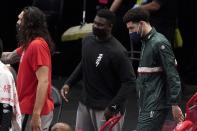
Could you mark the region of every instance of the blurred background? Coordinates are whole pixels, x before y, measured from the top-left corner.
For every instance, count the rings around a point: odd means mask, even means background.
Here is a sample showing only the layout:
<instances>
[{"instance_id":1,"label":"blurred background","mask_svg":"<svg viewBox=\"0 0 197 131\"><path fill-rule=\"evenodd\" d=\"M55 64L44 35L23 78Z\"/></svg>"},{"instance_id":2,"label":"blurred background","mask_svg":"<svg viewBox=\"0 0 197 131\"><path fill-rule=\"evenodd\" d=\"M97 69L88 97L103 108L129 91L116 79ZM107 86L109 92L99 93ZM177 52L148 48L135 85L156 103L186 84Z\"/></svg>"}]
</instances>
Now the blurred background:
<instances>
[{"instance_id":1,"label":"blurred background","mask_svg":"<svg viewBox=\"0 0 197 131\"><path fill-rule=\"evenodd\" d=\"M57 52L54 56L53 72L54 76L60 76L64 77L69 75L80 59L80 52L81 40L72 41L66 42L61 42L61 36L65 30L66 30L70 27L78 25L82 22L82 16L83 0L73 0L69 1L63 0L10 0L0 1L0 18L1 16L0 25L0 36L3 40L4 44L4 51L11 51L17 47L16 36L15 38L16 32L15 27L17 19L17 16L24 7L28 5L32 5L37 2L39 7L45 11L49 17L48 18L48 23L51 34L56 45L56 50ZM195 4L194 0L179 0L178 7L179 7L178 16L178 24L181 31L182 36L183 40L183 46L174 50L179 65L178 69L185 83L190 84L197 84L197 63L196 59L197 53L197 46L195 38L196 28L195 22L197 21L193 18L196 16L194 9ZM97 0L86 0L86 23L92 22L94 17L96 13L96 9L98 4ZM130 46L129 41L125 41L123 44L130 51ZM125 14L125 10L122 10L121 14ZM130 3L135 3L135 0Z\"/></svg>"}]
</instances>

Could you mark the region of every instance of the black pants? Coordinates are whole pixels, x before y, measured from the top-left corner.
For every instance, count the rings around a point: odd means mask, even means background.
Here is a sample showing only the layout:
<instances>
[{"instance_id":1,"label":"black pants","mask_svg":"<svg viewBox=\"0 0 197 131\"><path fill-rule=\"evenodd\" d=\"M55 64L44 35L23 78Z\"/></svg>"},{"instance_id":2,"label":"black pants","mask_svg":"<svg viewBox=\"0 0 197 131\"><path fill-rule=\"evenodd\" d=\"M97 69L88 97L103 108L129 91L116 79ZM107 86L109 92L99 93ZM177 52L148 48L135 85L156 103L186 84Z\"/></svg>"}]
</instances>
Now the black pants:
<instances>
[{"instance_id":1,"label":"black pants","mask_svg":"<svg viewBox=\"0 0 197 131\"><path fill-rule=\"evenodd\" d=\"M4 103L0 103L0 131L9 131L9 130L11 127L12 113L12 106L8 105L10 104L4 104L6 103L2 104Z\"/></svg>"},{"instance_id":2,"label":"black pants","mask_svg":"<svg viewBox=\"0 0 197 131\"><path fill-rule=\"evenodd\" d=\"M161 131L168 111L166 110L160 110L158 111L142 112L139 113L138 121L137 126L137 131Z\"/></svg>"}]
</instances>

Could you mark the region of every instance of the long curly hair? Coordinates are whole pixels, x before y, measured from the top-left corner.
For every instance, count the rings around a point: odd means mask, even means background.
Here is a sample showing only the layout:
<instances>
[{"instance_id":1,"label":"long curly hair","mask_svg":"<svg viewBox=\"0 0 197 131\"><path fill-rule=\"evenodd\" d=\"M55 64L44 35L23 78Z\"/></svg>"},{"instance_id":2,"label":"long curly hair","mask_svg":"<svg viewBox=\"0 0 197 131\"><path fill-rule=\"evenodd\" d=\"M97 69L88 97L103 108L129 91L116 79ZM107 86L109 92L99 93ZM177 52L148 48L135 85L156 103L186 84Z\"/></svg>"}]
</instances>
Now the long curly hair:
<instances>
[{"instance_id":1,"label":"long curly hair","mask_svg":"<svg viewBox=\"0 0 197 131\"><path fill-rule=\"evenodd\" d=\"M37 37L41 37L44 38L48 45L52 53L54 50L55 46L51 38L50 34L48 30L46 18L45 14L38 8L33 6L28 6L30 7L26 7L22 10L24 13L21 21L22 21L20 25L19 26L20 29L19 30L17 33L17 35L19 46L22 46L23 49L26 49L32 40L33 40Z\"/></svg>"}]
</instances>

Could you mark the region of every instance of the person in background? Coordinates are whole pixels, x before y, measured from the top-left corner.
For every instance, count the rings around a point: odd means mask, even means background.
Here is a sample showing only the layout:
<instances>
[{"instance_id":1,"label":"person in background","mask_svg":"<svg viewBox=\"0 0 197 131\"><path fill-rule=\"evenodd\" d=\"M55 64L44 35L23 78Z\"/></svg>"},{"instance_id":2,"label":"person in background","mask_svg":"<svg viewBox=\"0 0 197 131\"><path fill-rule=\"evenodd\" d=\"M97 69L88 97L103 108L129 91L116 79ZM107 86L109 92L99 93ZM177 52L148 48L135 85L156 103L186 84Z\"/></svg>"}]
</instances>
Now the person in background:
<instances>
[{"instance_id":1,"label":"person in background","mask_svg":"<svg viewBox=\"0 0 197 131\"><path fill-rule=\"evenodd\" d=\"M133 6L131 6L131 8L135 8L137 7L145 9L150 12L150 23L158 32L163 34L170 42L173 46L174 44L175 31L177 24L178 0L136 0L136 4ZM141 41L139 41L138 37L139 36L134 33L129 33L130 39L130 47L135 51L140 52L141 50ZM134 66L134 67L136 71L139 64L139 62L138 61L134 61L136 62ZM132 54L131 55L135 58L139 58L139 55L136 53Z\"/></svg>"},{"instance_id":2,"label":"person in background","mask_svg":"<svg viewBox=\"0 0 197 131\"><path fill-rule=\"evenodd\" d=\"M181 84L180 80L179 75L176 68L177 63L174 55L172 49L171 45L164 35L156 31L156 29L151 26L149 20L150 19L148 11L141 8L135 8L129 10L124 16L124 21L130 33L135 33L142 42L142 48L139 65L137 72L138 72L137 83L137 90L139 101L139 113L137 127L137 131L161 131L166 117L169 111L171 111L175 120L179 122L183 121L183 115L181 110L179 106L181 91Z\"/></svg>"},{"instance_id":3,"label":"person in background","mask_svg":"<svg viewBox=\"0 0 197 131\"><path fill-rule=\"evenodd\" d=\"M127 10L129 10L135 3L135 1L129 0L96 0L98 1L97 4L98 2L97 10L101 9L102 8L107 8L111 11L115 13L117 18L112 30L112 34L120 41L127 50L133 50L130 47L130 45L129 40L130 42L128 31L124 23L123 22L123 16Z\"/></svg>"},{"instance_id":4,"label":"person in background","mask_svg":"<svg viewBox=\"0 0 197 131\"><path fill-rule=\"evenodd\" d=\"M82 79L83 85L84 86L81 95L79 105L77 110L76 125L76 131L81 129L83 131L99 131L99 130L103 123L103 120L107 120L116 115L122 114L122 117L117 125L115 126L113 131L122 131L122 127L124 119L126 101L132 90L132 88L135 89L135 75L133 69L132 64L128 56L127 51L122 45L111 33L112 28L115 21L115 14L107 9L100 9L97 13L94 19L93 26L93 32L86 36L82 41L82 57L81 61L71 75L66 81L61 90L61 94L65 101L68 101L67 96L69 89L77 82Z\"/></svg>"},{"instance_id":5,"label":"person in background","mask_svg":"<svg viewBox=\"0 0 197 131\"><path fill-rule=\"evenodd\" d=\"M69 124L61 122L57 122L59 123L54 124L51 129L51 131L72 131L72 130Z\"/></svg>"},{"instance_id":6,"label":"person in background","mask_svg":"<svg viewBox=\"0 0 197 131\"><path fill-rule=\"evenodd\" d=\"M49 34L46 21L46 17L44 13L38 8L33 6L29 6L24 8L18 16L17 26L18 28L17 35L19 46L17 49L12 52L4 52L2 56L2 62L11 64L20 61L19 66L17 77L17 89L19 100L20 107L23 119L23 130L28 131L35 131L48 130L53 117L53 113L54 105L51 94L51 53L54 47L54 45Z\"/></svg>"},{"instance_id":7,"label":"person in background","mask_svg":"<svg viewBox=\"0 0 197 131\"><path fill-rule=\"evenodd\" d=\"M8 131L11 129L14 131L20 131L21 129L22 124L21 123L21 114L19 105L17 92L16 90L15 81L12 75L12 74L7 66L1 62L1 59L0 62L0 131ZM0 40L0 59L3 51L3 43L1 39Z\"/></svg>"},{"instance_id":8,"label":"person in background","mask_svg":"<svg viewBox=\"0 0 197 131\"><path fill-rule=\"evenodd\" d=\"M176 26L177 26L178 8L178 0L142 0L141 4L139 5L134 5L134 7L137 7L142 8L148 11L149 11L150 15L150 22L151 24L158 32L163 34L170 42L173 45L175 33Z\"/></svg>"}]
</instances>

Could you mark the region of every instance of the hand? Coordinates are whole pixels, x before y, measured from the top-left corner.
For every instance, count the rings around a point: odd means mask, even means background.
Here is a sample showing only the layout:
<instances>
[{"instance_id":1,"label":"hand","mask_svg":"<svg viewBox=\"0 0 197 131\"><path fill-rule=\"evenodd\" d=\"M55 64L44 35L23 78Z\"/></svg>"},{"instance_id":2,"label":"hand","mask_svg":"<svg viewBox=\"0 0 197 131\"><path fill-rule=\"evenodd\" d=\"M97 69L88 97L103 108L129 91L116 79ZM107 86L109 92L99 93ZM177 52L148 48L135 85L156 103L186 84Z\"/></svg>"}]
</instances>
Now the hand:
<instances>
[{"instance_id":1,"label":"hand","mask_svg":"<svg viewBox=\"0 0 197 131\"><path fill-rule=\"evenodd\" d=\"M107 121L116 114L113 112L108 108L106 108L104 114L106 121Z\"/></svg>"},{"instance_id":2,"label":"hand","mask_svg":"<svg viewBox=\"0 0 197 131\"><path fill-rule=\"evenodd\" d=\"M185 119L184 118L183 114L179 106L177 105L172 105L172 113L175 121L177 122L181 122Z\"/></svg>"},{"instance_id":3,"label":"hand","mask_svg":"<svg viewBox=\"0 0 197 131\"><path fill-rule=\"evenodd\" d=\"M32 118L30 123L31 129L31 131L42 131L41 124L41 120L40 115L32 115Z\"/></svg>"},{"instance_id":4,"label":"hand","mask_svg":"<svg viewBox=\"0 0 197 131\"><path fill-rule=\"evenodd\" d=\"M66 102L68 102L68 98L67 97L69 91L69 87L66 83L62 88L61 91L61 95Z\"/></svg>"},{"instance_id":5,"label":"hand","mask_svg":"<svg viewBox=\"0 0 197 131\"><path fill-rule=\"evenodd\" d=\"M120 114L124 114L123 113L120 108L121 107L116 105L112 105L108 107L105 109L104 115L106 120L106 121L110 119L112 117L120 113Z\"/></svg>"}]
</instances>

